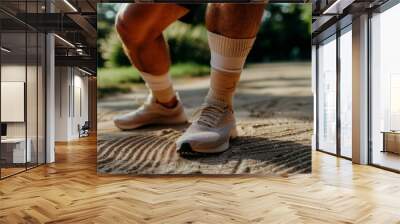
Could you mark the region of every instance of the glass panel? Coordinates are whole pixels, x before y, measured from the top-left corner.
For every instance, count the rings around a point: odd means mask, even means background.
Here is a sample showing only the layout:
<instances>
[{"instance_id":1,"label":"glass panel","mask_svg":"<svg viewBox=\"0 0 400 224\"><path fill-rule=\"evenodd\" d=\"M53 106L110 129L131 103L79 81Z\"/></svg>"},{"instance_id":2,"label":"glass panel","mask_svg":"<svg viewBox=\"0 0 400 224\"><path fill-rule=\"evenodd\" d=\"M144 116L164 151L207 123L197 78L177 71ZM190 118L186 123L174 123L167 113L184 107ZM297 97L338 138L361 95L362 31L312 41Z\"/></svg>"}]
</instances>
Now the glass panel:
<instances>
[{"instance_id":1,"label":"glass panel","mask_svg":"<svg viewBox=\"0 0 400 224\"><path fill-rule=\"evenodd\" d=\"M39 59L38 68L38 145L38 163L41 164L45 163L45 67L44 69L45 63L45 56L46 58L45 49L45 35L40 33L38 36L39 40L38 51L38 61Z\"/></svg>"},{"instance_id":2,"label":"glass panel","mask_svg":"<svg viewBox=\"0 0 400 224\"><path fill-rule=\"evenodd\" d=\"M26 98L27 106L27 134L28 150L30 147L30 159L28 164L28 168L32 167L37 165L38 152L37 154L38 146L37 138L38 126L38 109L37 105L38 101L38 90L37 86L38 80L38 69L37 65L38 61L38 52L37 45L38 37L36 32L27 32L28 44L28 49L27 78L27 100Z\"/></svg>"},{"instance_id":3,"label":"glass panel","mask_svg":"<svg viewBox=\"0 0 400 224\"><path fill-rule=\"evenodd\" d=\"M0 145L0 177L4 177L24 170L28 167L32 167L45 162L45 76L44 72L45 58L45 35L37 32L34 28L21 21L28 21L35 25L40 21L31 21L38 18L35 13L45 13L45 0L36 1L27 1L23 0L9 1L0 1L0 7L11 14L0 13L0 26L1 54L2 58L0 59L1 71L2 102L0 108L2 116L2 142Z\"/></svg>"},{"instance_id":4,"label":"glass panel","mask_svg":"<svg viewBox=\"0 0 400 224\"><path fill-rule=\"evenodd\" d=\"M318 49L318 90L319 94L318 103L318 149L325 151L332 153L336 153L336 40L334 35L327 42L320 45Z\"/></svg>"},{"instance_id":5,"label":"glass panel","mask_svg":"<svg viewBox=\"0 0 400 224\"><path fill-rule=\"evenodd\" d=\"M27 164L28 169L37 165L38 161L38 97L38 65L39 61L38 54L38 47L39 43L38 34L35 30L31 29L27 29L27 84L27 97L26 101L27 107L26 106L27 114L27 142L28 146L27 149L31 151L30 156L30 160ZM26 11L28 13L30 22L35 24L39 21L37 16L32 16L32 14L36 14L39 10L39 6L35 0L31 2L27 2L27 6ZM31 21L36 20L38 21Z\"/></svg>"},{"instance_id":6,"label":"glass panel","mask_svg":"<svg viewBox=\"0 0 400 224\"><path fill-rule=\"evenodd\" d=\"M400 170L400 108L398 97L400 94L400 64L398 60L398 52L400 52L400 33L398 29L394 29L400 19L400 5L397 5L392 8L380 14L374 15L371 20L372 30L372 77L371 83L372 87L371 107L372 109L371 117L372 123L372 163L393 169Z\"/></svg>"},{"instance_id":7,"label":"glass panel","mask_svg":"<svg viewBox=\"0 0 400 224\"><path fill-rule=\"evenodd\" d=\"M350 158L352 157L352 37L351 26L350 30L342 34L340 38L340 70L341 68L340 77L340 110L341 132L341 145L340 149L343 156Z\"/></svg>"},{"instance_id":8,"label":"glass panel","mask_svg":"<svg viewBox=\"0 0 400 224\"><path fill-rule=\"evenodd\" d=\"M3 133L2 132L1 149L1 155L2 177L8 176L21 171L25 170L26 162L31 160L31 152L26 140L25 98L26 84L26 37L25 33L21 33L14 32L12 33L1 33L1 40L2 48L7 50L1 50L2 57L1 58L1 118Z\"/></svg>"}]
</instances>

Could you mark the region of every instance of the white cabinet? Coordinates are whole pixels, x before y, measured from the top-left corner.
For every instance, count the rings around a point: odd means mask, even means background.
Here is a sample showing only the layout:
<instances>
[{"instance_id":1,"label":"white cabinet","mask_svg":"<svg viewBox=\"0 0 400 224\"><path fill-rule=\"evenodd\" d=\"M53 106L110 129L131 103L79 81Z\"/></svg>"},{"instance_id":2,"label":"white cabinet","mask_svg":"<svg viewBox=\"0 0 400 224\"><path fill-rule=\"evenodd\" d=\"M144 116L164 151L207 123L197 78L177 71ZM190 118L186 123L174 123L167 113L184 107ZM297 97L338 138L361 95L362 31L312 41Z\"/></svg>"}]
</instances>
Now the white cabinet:
<instances>
[{"instance_id":1,"label":"white cabinet","mask_svg":"<svg viewBox=\"0 0 400 224\"><path fill-rule=\"evenodd\" d=\"M2 139L1 142L2 147L2 151L7 152L9 152L4 156L7 158L3 158L9 163L20 163L31 162L32 158L31 147L32 149L32 143L31 139L28 138L25 143L25 138L8 138L6 139ZM25 145L27 144L26 151L25 149Z\"/></svg>"}]
</instances>

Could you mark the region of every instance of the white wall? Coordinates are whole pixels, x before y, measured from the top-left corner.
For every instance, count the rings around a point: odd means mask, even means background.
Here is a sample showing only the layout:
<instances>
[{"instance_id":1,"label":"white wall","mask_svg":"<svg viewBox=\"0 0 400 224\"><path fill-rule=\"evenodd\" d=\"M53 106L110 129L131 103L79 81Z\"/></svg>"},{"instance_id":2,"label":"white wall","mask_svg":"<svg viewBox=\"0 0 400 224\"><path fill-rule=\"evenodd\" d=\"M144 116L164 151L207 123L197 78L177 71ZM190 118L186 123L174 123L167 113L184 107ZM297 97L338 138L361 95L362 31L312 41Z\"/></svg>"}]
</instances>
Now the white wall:
<instances>
[{"instance_id":1,"label":"white wall","mask_svg":"<svg viewBox=\"0 0 400 224\"><path fill-rule=\"evenodd\" d=\"M78 125L83 125L88 119L88 78L81 72L78 69L70 67L56 67L56 82L55 105L55 117L56 121L55 124L56 126L55 141L69 141L79 138Z\"/></svg>"},{"instance_id":2,"label":"white wall","mask_svg":"<svg viewBox=\"0 0 400 224\"><path fill-rule=\"evenodd\" d=\"M79 135L77 126L79 125L83 125L85 121L88 121L88 78L82 76L81 77L82 73L75 69L74 72L74 81L73 83L74 89L72 98L74 99L74 103L73 101L74 106L72 109L72 115L73 119L71 120L72 132L71 131L72 136L78 137L78 134ZM77 71L79 72L77 75Z\"/></svg>"},{"instance_id":3,"label":"white wall","mask_svg":"<svg viewBox=\"0 0 400 224\"><path fill-rule=\"evenodd\" d=\"M13 64L9 64L7 65L2 65L1 68L1 81L12 81L25 82L25 75L26 73L25 68L26 70L25 64L23 65ZM7 136L10 137L25 137L25 122L13 122L7 124ZM8 108L1 108L1 110L5 110Z\"/></svg>"},{"instance_id":4,"label":"white wall","mask_svg":"<svg viewBox=\"0 0 400 224\"><path fill-rule=\"evenodd\" d=\"M14 102L14 104L19 104L19 107L7 106L2 103L2 114L9 113L19 114L19 116L22 120L14 122L5 122L7 125L7 138L25 138L26 135L29 140L28 148L32 149L31 153L33 162L37 162L36 159L39 159L38 163L44 163L44 152L45 148L44 135L45 134L44 127L45 123L44 116L44 94L45 90L43 88L44 84L43 82L44 74L42 73L41 66L35 66L15 63L13 64L2 64L1 69L2 73L1 73L2 88L5 83L2 82L18 82L25 85L20 88L13 91L19 91L21 101L23 102ZM6 95L11 93L6 91L3 87L2 89L2 98L11 98ZM26 88L26 100L24 100L25 96L25 86ZM25 117L25 112L26 114L26 120Z\"/></svg>"},{"instance_id":5,"label":"white wall","mask_svg":"<svg viewBox=\"0 0 400 224\"><path fill-rule=\"evenodd\" d=\"M69 68L65 67L56 67L55 70L55 141L68 141L69 126L68 122L69 112L69 95L68 97L70 78L68 74Z\"/></svg>"},{"instance_id":6,"label":"white wall","mask_svg":"<svg viewBox=\"0 0 400 224\"><path fill-rule=\"evenodd\" d=\"M15 65L9 64L3 64L1 67L1 81L4 82L24 82L25 84L25 68L26 70L25 64L23 65L13 64ZM25 123L23 122L13 122L11 123L7 123L7 135L10 137L25 137ZM7 108L1 108L2 111L9 109ZM24 108L22 108L23 114L24 112ZM6 96L2 96L3 99Z\"/></svg>"}]
</instances>

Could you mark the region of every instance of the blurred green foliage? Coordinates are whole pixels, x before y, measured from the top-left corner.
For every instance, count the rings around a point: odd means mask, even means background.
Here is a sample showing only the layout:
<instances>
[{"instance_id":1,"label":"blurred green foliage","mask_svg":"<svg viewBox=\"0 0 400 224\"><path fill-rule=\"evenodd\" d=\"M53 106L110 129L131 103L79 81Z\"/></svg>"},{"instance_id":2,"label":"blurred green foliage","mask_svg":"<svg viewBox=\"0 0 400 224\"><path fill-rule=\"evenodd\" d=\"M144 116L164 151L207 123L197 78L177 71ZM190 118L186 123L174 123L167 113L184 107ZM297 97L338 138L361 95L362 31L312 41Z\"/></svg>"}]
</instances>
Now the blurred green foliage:
<instances>
[{"instance_id":1,"label":"blurred green foliage","mask_svg":"<svg viewBox=\"0 0 400 224\"><path fill-rule=\"evenodd\" d=\"M98 97L101 98L107 95L115 93L123 93L130 92L132 82L133 83L139 83L144 82L140 76L138 71L131 66L119 66L117 67L104 67L98 69ZM210 71L210 67L207 65L203 65L195 63L174 63L171 67L169 72L172 78L178 78L187 76L192 77L197 77L209 75Z\"/></svg>"},{"instance_id":2,"label":"blurred green foliage","mask_svg":"<svg viewBox=\"0 0 400 224\"><path fill-rule=\"evenodd\" d=\"M207 38L207 30L203 24L194 25L178 22L169 26L167 30L164 33L165 37L167 38L170 49L171 60L175 63L189 62L203 64L209 64L210 58L210 53Z\"/></svg>"},{"instance_id":3,"label":"blurred green foliage","mask_svg":"<svg viewBox=\"0 0 400 224\"><path fill-rule=\"evenodd\" d=\"M104 68L98 68L98 83L99 87L103 87L109 85L115 85L121 83L128 83L143 82L140 76L138 71L131 66L120 66L122 67ZM208 65L202 65L194 63L177 63L172 65L169 72L172 78L176 78L188 75L194 77L204 76L209 74L210 70Z\"/></svg>"},{"instance_id":4,"label":"blurred green foliage","mask_svg":"<svg viewBox=\"0 0 400 224\"><path fill-rule=\"evenodd\" d=\"M263 17L263 21L254 46L248 57L248 62L282 61L311 60L311 4L269 4L266 8ZM195 17L189 18L190 23L177 22L168 27L164 34L168 42L173 63L182 63L186 62L202 64L208 64L210 56L207 40L207 31L204 25L204 17L206 5L202 4ZM126 66L130 65L129 61L125 55L117 34L114 28L114 19L121 4L109 3L98 4L98 67L105 67Z\"/></svg>"},{"instance_id":5,"label":"blurred green foliage","mask_svg":"<svg viewBox=\"0 0 400 224\"><path fill-rule=\"evenodd\" d=\"M257 39L251 52L248 57L248 61L258 62L267 61L282 61L305 60L311 60L311 4L270 4L266 12L263 17L264 21L257 36Z\"/></svg>"}]
</instances>

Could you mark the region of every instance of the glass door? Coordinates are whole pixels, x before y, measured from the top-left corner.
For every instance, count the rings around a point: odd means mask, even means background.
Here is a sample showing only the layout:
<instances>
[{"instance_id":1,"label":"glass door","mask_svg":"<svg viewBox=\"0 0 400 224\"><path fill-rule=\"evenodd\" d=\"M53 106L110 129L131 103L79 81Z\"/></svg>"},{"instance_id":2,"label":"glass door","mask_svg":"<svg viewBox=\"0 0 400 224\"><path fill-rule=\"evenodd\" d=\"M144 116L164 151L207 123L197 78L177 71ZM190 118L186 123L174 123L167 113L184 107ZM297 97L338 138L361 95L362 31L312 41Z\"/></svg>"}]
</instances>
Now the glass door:
<instances>
[{"instance_id":1,"label":"glass door","mask_svg":"<svg viewBox=\"0 0 400 224\"><path fill-rule=\"evenodd\" d=\"M1 37L2 54L1 59L1 116L2 133L1 142L1 174L3 178L25 170L27 163L31 162L31 158L32 152L29 147L31 143L27 141L26 97L27 83L27 68L26 63L27 59L26 44L26 32L2 32Z\"/></svg>"},{"instance_id":2,"label":"glass door","mask_svg":"<svg viewBox=\"0 0 400 224\"><path fill-rule=\"evenodd\" d=\"M351 158L352 156L352 34L351 25L341 31L341 35L339 39L340 43L340 95L340 155L344 157Z\"/></svg>"},{"instance_id":3,"label":"glass door","mask_svg":"<svg viewBox=\"0 0 400 224\"><path fill-rule=\"evenodd\" d=\"M336 64L336 35L334 35L319 45L318 50L318 114L318 140L318 150L324 151L330 153L336 154L336 90L336 75L337 77Z\"/></svg>"},{"instance_id":4,"label":"glass door","mask_svg":"<svg viewBox=\"0 0 400 224\"><path fill-rule=\"evenodd\" d=\"M371 41L371 58L372 62L371 79L371 95L370 102L371 106L370 117L371 124L370 135L372 143L371 145L370 158L372 164L383 167L395 170L400 171L400 105L399 101L400 89L400 66L398 54L400 51L400 31L396 28L400 19L400 3L387 10L374 15L371 19Z\"/></svg>"},{"instance_id":5,"label":"glass door","mask_svg":"<svg viewBox=\"0 0 400 224\"><path fill-rule=\"evenodd\" d=\"M0 45L1 49L0 66L0 90L1 95L0 100L0 112L1 133L0 156L0 179L4 178L37 166L37 165L45 163L45 63L46 56L45 49L45 35L39 31L22 21L27 21L24 16L27 16L26 12L31 13L40 13L44 12L44 1L9 1L0 3L0 7L15 10L16 17L11 14L0 12Z\"/></svg>"}]
</instances>

